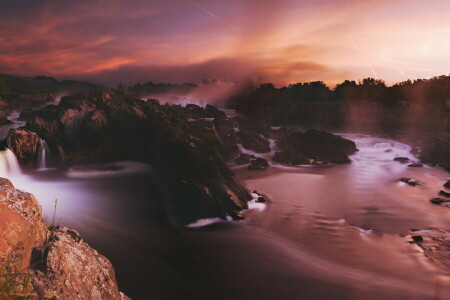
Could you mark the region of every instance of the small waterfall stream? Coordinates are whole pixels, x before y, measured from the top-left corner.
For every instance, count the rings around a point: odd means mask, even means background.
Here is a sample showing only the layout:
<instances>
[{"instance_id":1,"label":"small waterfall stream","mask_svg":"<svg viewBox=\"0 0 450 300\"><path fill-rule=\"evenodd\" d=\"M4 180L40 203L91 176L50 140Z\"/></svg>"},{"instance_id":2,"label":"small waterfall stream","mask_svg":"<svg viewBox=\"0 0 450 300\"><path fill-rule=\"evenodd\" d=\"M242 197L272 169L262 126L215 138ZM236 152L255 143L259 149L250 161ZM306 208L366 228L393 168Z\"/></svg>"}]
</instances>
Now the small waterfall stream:
<instances>
[{"instance_id":1,"label":"small waterfall stream","mask_svg":"<svg viewBox=\"0 0 450 300\"><path fill-rule=\"evenodd\" d=\"M48 167L49 160L50 154L50 150L45 140L41 139L39 139L38 155L37 160L37 165L38 169L42 170L43 169L47 169Z\"/></svg>"},{"instance_id":2,"label":"small waterfall stream","mask_svg":"<svg viewBox=\"0 0 450 300\"><path fill-rule=\"evenodd\" d=\"M0 177L5 177L7 178L12 176L21 175L22 173L20 166L14 154L10 149L6 148L5 150L1 151L0 152Z\"/></svg>"}]
</instances>

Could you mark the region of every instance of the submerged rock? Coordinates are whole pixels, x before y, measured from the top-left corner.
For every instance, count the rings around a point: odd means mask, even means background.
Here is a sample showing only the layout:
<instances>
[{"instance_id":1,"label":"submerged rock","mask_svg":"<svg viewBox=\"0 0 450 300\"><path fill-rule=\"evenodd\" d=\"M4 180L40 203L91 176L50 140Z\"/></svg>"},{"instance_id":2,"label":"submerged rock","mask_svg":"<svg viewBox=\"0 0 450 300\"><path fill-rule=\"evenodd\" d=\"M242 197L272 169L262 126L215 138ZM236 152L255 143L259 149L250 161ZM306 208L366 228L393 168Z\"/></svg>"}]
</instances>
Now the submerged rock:
<instances>
[{"instance_id":1,"label":"submerged rock","mask_svg":"<svg viewBox=\"0 0 450 300\"><path fill-rule=\"evenodd\" d=\"M251 161L251 163L248 167L248 170L262 170L267 168L268 166L269 168L269 164L266 159L260 158L256 158L256 159Z\"/></svg>"},{"instance_id":2,"label":"submerged rock","mask_svg":"<svg viewBox=\"0 0 450 300\"><path fill-rule=\"evenodd\" d=\"M395 161L402 163L407 163L409 162L409 158L405 157L395 157L394 160Z\"/></svg>"},{"instance_id":3,"label":"submerged rock","mask_svg":"<svg viewBox=\"0 0 450 300\"><path fill-rule=\"evenodd\" d=\"M415 186L419 185L419 181L416 180L411 178L401 178L400 181L407 184L411 186Z\"/></svg>"},{"instance_id":4,"label":"submerged rock","mask_svg":"<svg viewBox=\"0 0 450 300\"><path fill-rule=\"evenodd\" d=\"M415 168L419 168L423 167L423 164L421 163L412 163L414 164L409 164L408 167Z\"/></svg>"},{"instance_id":5,"label":"submerged rock","mask_svg":"<svg viewBox=\"0 0 450 300\"><path fill-rule=\"evenodd\" d=\"M440 198L434 198L430 200L431 203L435 205L440 205L448 203L450 203L450 200L448 200Z\"/></svg>"}]
</instances>

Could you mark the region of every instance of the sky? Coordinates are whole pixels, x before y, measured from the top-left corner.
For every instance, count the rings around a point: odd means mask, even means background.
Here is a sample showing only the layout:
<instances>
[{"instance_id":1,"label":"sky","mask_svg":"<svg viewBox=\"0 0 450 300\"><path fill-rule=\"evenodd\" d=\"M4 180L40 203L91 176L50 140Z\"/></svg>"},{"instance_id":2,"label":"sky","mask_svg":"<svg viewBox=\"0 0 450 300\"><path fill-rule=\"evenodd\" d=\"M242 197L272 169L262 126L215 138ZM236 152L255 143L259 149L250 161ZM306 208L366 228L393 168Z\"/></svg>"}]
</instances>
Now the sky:
<instances>
[{"instance_id":1,"label":"sky","mask_svg":"<svg viewBox=\"0 0 450 300\"><path fill-rule=\"evenodd\" d=\"M355 80L370 77L382 79L390 83L411 79L450 74L450 1L446 0L264 0L1 0L0 5L0 73L24 75L45 75L63 79L80 79L108 85L121 83L129 84L148 81L161 82L201 82L203 78L238 80L248 76L260 82L271 82L277 85L320 80L332 86L346 79Z\"/></svg>"}]
</instances>

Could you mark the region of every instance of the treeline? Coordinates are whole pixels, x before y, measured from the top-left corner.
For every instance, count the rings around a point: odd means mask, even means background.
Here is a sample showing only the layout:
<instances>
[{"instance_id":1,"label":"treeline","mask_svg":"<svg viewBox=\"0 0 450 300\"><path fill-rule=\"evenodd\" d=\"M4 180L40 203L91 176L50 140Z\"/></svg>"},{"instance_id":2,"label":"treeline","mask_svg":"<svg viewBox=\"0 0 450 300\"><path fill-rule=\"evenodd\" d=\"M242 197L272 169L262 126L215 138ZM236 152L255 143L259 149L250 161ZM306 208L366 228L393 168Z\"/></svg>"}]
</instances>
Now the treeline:
<instances>
[{"instance_id":1,"label":"treeline","mask_svg":"<svg viewBox=\"0 0 450 300\"><path fill-rule=\"evenodd\" d=\"M440 76L425 80L421 79L413 81L409 80L389 86L382 80L367 78L358 82L346 80L332 90L321 81L313 82L292 84L286 87L278 88L269 83L260 86L230 99L226 105L251 118L267 122L273 125L297 125L309 128L319 128L339 130L353 130L357 129L391 131L420 130L450 131L450 76Z\"/></svg>"},{"instance_id":2,"label":"treeline","mask_svg":"<svg viewBox=\"0 0 450 300\"><path fill-rule=\"evenodd\" d=\"M0 98L8 100L11 99L15 99L19 97L31 97L48 95L49 96L54 96L60 93L65 93L69 94L73 93L92 92L102 90L102 87L86 82L67 80L58 81L54 78L45 76L28 77L8 75L6 74L0 74Z\"/></svg>"}]
</instances>

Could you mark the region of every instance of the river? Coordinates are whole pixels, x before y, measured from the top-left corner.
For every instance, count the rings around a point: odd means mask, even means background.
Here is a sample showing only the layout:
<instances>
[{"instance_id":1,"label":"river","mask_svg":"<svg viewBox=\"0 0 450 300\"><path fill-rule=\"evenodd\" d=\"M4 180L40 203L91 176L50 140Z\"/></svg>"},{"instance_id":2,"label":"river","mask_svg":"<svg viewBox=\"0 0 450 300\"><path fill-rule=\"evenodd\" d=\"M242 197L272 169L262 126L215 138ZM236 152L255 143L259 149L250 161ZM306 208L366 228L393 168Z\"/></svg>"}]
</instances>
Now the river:
<instances>
[{"instance_id":1,"label":"river","mask_svg":"<svg viewBox=\"0 0 450 300\"><path fill-rule=\"evenodd\" d=\"M47 221L51 222L54 211L54 198L58 198L55 223L74 227L88 243L112 261L121 290L134 299L378 299L450 299L450 270L423 256L420 248L409 242L411 229L437 229L450 232L450 209L430 204L428 200L436 195L450 175L439 167L410 168L392 159L397 156L404 156L417 160L410 152L412 147L389 139L363 135L348 134L343 136L355 141L360 151L353 155L351 164L290 167L274 165L263 171L249 171L244 167L232 167L236 174L248 187L268 196L271 200L266 206L244 212L247 220L232 222L222 222L199 228L174 229L166 222L164 198L149 167L131 162L122 163L126 171L113 172L117 168L107 168L95 173L89 167L75 170L47 170L9 176L17 187L33 193L41 203ZM415 187L399 182L400 177L416 178L422 184Z\"/></svg>"}]
</instances>

